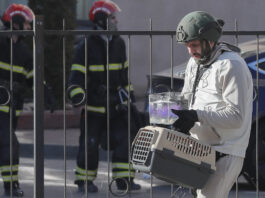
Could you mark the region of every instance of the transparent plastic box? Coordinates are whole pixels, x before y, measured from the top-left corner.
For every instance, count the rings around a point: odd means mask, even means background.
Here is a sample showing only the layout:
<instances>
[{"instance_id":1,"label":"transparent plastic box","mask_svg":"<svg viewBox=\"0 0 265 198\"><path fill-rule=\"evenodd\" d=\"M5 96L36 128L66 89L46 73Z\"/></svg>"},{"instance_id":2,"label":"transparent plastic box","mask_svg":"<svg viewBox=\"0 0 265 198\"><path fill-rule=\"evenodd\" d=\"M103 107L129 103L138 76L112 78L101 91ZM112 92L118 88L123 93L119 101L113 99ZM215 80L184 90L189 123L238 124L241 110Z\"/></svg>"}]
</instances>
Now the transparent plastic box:
<instances>
[{"instance_id":1,"label":"transparent plastic box","mask_svg":"<svg viewBox=\"0 0 265 198\"><path fill-rule=\"evenodd\" d=\"M172 113L171 109L181 110L182 109L187 109L188 105L188 100L184 99L183 95L182 97L180 93L181 92L165 92L161 93L149 94L149 111L150 123L153 124L159 124L170 125L174 123L178 118L178 116L173 113Z\"/></svg>"}]
</instances>

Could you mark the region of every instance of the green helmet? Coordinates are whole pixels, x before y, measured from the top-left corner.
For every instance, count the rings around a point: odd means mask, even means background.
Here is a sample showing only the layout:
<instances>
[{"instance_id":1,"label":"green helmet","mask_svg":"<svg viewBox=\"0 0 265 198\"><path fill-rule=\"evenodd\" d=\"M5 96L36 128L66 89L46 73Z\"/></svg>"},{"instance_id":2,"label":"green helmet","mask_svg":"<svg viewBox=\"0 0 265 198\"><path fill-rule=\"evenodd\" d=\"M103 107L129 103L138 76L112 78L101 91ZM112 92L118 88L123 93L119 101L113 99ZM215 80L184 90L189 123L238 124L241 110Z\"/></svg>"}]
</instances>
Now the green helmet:
<instances>
[{"instance_id":1,"label":"green helmet","mask_svg":"<svg viewBox=\"0 0 265 198\"><path fill-rule=\"evenodd\" d=\"M190 13L183 17L181 21L179 23L176 30L176 36L177 42L188 42L194 40L206 40L210 41L217 42L221 36L222 32L222 26L224 25L224 21L219 19L220 20L217 20L213 17L207 13L202 11L195 11Z\"/></svg>"}]
</instances>

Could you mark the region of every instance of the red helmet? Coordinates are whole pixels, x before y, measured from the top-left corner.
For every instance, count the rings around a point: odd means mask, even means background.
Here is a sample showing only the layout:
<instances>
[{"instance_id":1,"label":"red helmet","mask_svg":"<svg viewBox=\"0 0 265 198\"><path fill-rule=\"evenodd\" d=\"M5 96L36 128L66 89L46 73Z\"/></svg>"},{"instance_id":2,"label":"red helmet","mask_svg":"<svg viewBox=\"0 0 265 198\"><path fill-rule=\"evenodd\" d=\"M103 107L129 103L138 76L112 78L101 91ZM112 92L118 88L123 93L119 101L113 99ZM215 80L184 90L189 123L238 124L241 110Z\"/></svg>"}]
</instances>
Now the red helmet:
<instances>
[{"instance_id":1,"label":"red helmet","mask_svg":"<svg viewBox=\"0 0 265 198\"><path fill-rule=\"evenodd\" d=\"M2 19L4 23L10 23L11 19L15 16L18 16L23 17L24 20L30 22L32 22L34 18L34 14L32 10L28 7L22 4L11 4L6 10L3 15Z\"/></svg>"},{"instance_id":2,"label":"red helmet","mask_svg":"<svg viewBox=\"0 0 265 198\"><path fill-rule=\"evenodd\" d=\"M89 12L89 17L91 21L93 21L95 20L95 16L98 12L102 12L106 14L108 16L115 12L120 12L121 10L117 4L109 0L98 0L100 1L95 1L92 6Z\"/></svg>"}]
</instances>

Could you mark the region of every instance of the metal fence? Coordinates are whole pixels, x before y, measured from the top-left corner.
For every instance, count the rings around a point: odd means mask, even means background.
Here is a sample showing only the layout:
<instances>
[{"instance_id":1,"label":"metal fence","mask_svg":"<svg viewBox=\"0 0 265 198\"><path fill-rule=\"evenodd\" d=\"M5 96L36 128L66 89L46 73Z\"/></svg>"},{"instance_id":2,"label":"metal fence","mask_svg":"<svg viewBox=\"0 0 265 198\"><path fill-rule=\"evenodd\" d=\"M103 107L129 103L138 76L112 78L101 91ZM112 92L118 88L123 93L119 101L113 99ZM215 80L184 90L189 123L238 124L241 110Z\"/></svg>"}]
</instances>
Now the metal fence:
<instances>
[{"instance_id":1,"label":"metal fence","mask_svg":"<svg viewBox=\"0 0 265 198\"><path fill-rule=\"evenodd\" d=\"M111 35L115 34L127 36L127 42L128 62L130 66L131 51L130 47L131 43L131 37L138 36L149 36L150 44L150 68L149 72L150 78L149 86L152 87L152 77L153 73L152 62L152 36L167 36L171 38L171 87L173 88L174 85L173 80L173 59L174 55L173 50L175 31L156 31L152 30L152 24L150 19L150 31L104 31L82 30L45 30L43 26L43 18L40 16L36 16L33 31L14 31L10 30L4 31L0 31L0 36L19 35L33 36L34 71L34 88L33 92L34 108L34 196L36 198L44 198L44 96L43 80L44 66L44 52L43 47L45 35L52 35L61 36L63 39L63 64L62 66L64 75L63 80L64 89L63 92L64 102L63 106L64 118L64 125L63 127L64 135L64 195L61 196L67 197L66 187L67 189L66 176L66 155L67 157L66 144L66 89L67 91L66 82L65 47L65 37L71 35L83 35L85 40L87 36L93 34L98 35L100 34ZM256 50L257 66L259 68L259 37L265 35L265 31L225 31L222 35L233 36L236 40L240 36L252 36L256 38L257 42ZM258 165L259 159L258 151L259 151L258 139L259 125L259 119L256 119L256 152L255 156L256 162L256 197L259 197L259 171L263 171L265 170L260 170ZM257 70L255 86L257 91L256 108L256 118L259 118L259 69ZM107 158L108 164L108 185L111 183L109 174L110 170L109 166L110 162L110 152L109 149ZM151 175L150 182L150 187L149 196L153 198L153 178ZM177 197L173 184L171 187L170 197ZM112 196L111 191L107 190L106 197ZM129 68L128 73L129 82L130 80L131 72ZM128 120L130 120L131 111L129 107ZM85 197L92 197L94 196L86 193ZM135 196L129 193L128 196L132 197ZM130 138L130 126L128 132ZM11 130L12 128L12 120L11 122ZM108 130L108 138L109 136L109 128ZM107 115L109 121L109 115ZM130 153L128 153L129 157Z\"/></svg>"}]
</instances>

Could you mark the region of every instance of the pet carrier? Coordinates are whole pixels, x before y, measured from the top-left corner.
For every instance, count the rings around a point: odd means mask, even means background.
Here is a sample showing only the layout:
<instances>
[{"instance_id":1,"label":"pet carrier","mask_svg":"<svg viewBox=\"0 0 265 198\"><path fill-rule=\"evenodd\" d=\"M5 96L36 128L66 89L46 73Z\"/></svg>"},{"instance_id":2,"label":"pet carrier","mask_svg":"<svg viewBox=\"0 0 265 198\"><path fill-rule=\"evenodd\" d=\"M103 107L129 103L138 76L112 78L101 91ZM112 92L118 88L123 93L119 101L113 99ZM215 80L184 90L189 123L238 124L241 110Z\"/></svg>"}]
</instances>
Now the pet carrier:
<instances>
[{"instance_id":1,"label":"pet carrier","mask_svg":"<svg viewBox=\"0 0 265 198\"><path fill-rule=\"evenodd\" d=\"M170 183L180 185L184 187L195 188L202 188L211 174L215 171L215 151L211 146L201 143L192 137L176 131L160 127L151 126L147 126L140 129L135 138L132 145L132 162L134 169L138 170L142 172L150 173L157 178Z\"/></svg>"}]
</instances>

